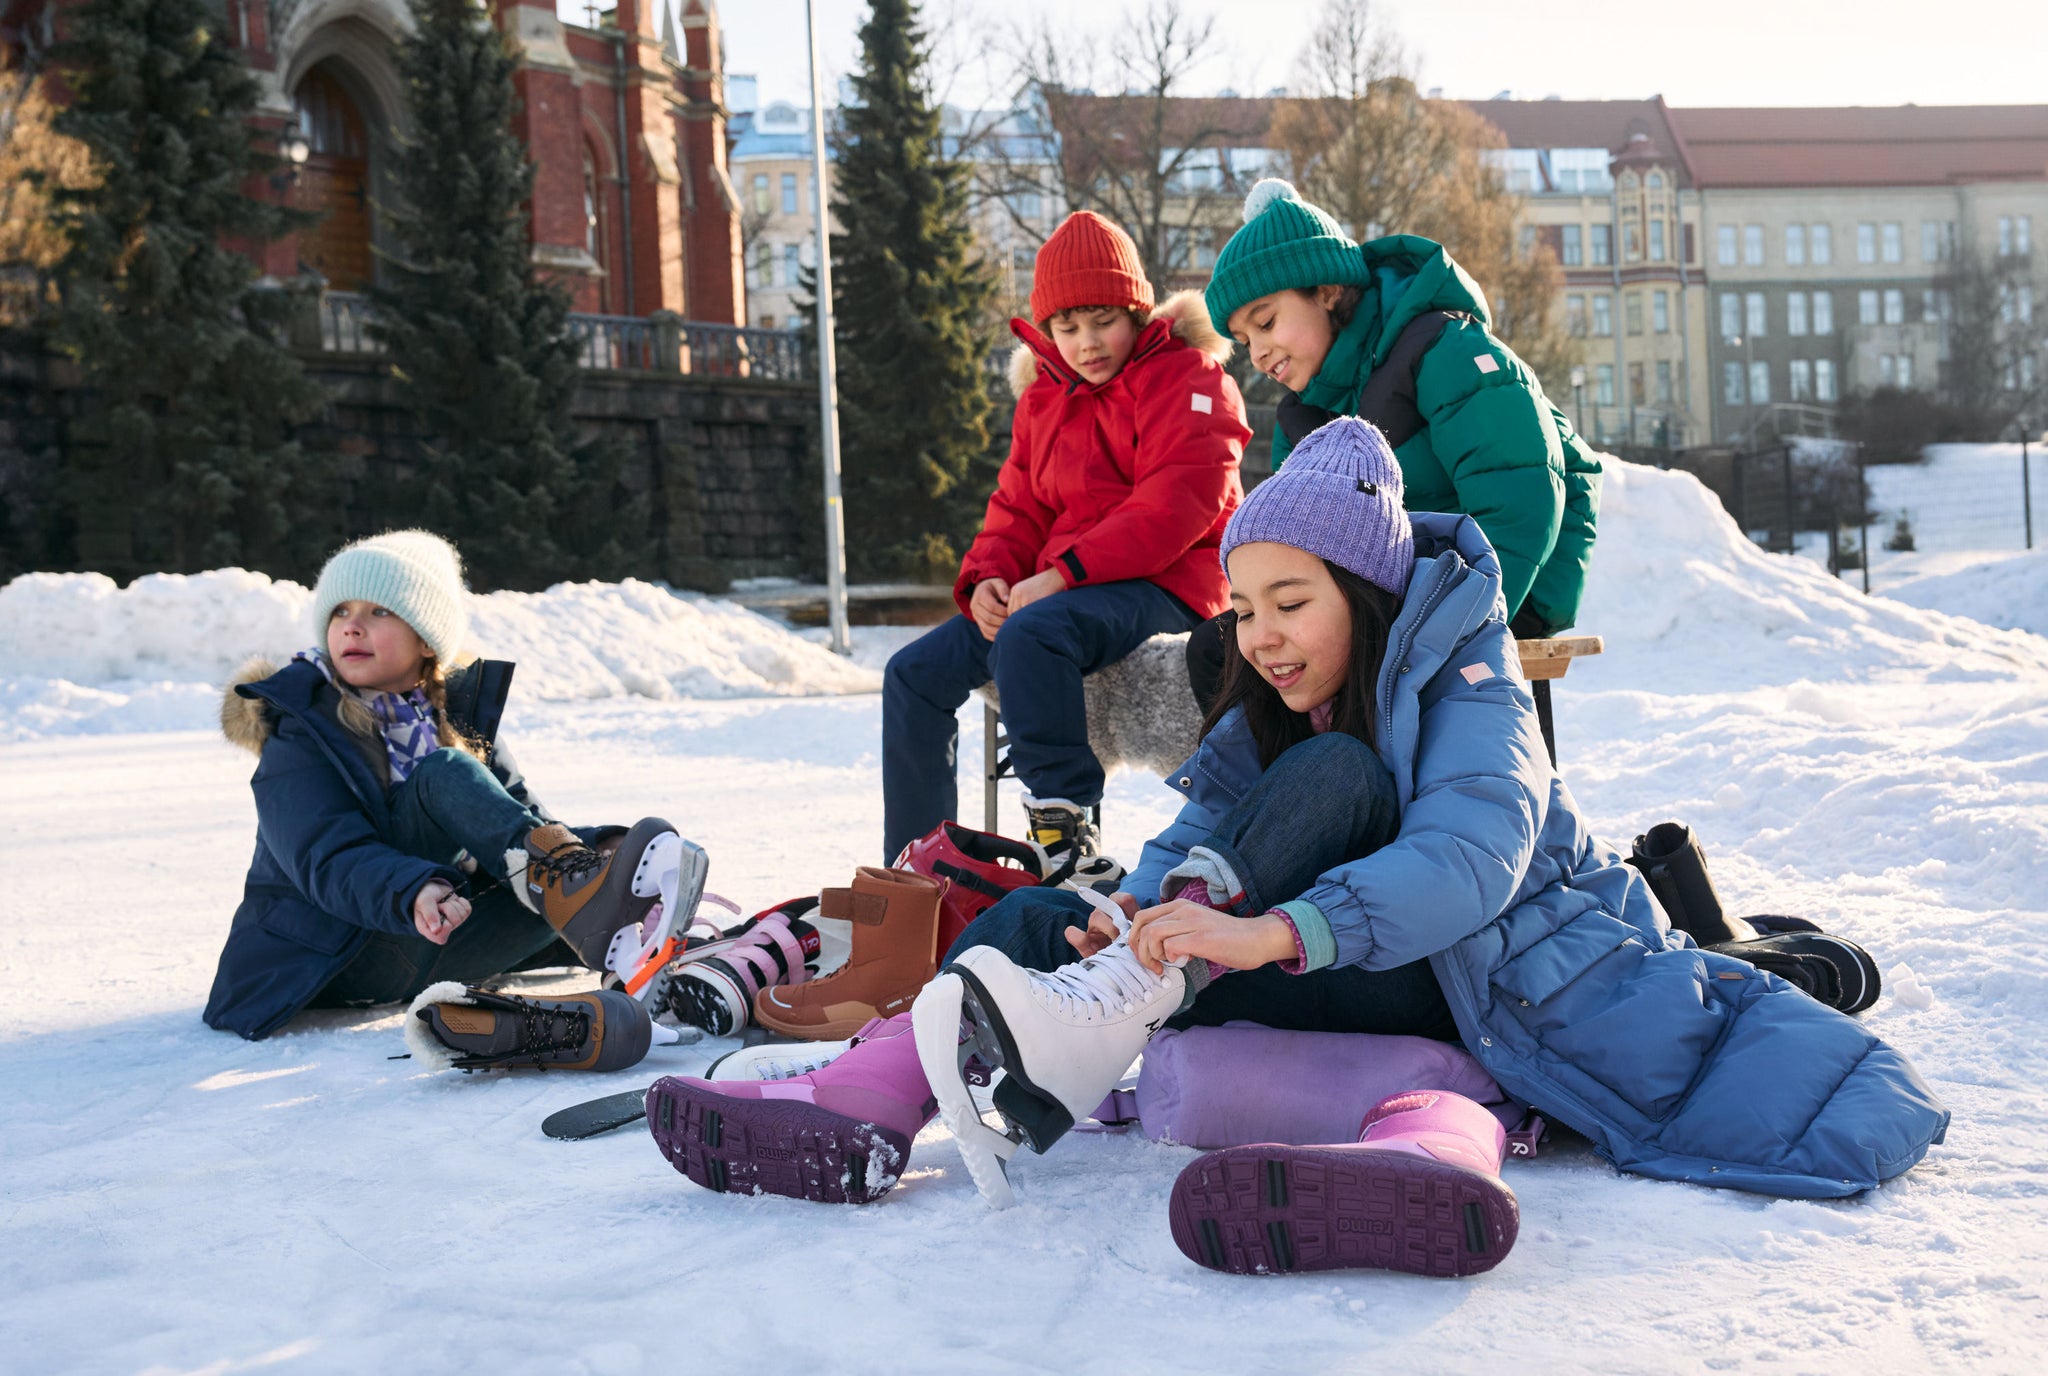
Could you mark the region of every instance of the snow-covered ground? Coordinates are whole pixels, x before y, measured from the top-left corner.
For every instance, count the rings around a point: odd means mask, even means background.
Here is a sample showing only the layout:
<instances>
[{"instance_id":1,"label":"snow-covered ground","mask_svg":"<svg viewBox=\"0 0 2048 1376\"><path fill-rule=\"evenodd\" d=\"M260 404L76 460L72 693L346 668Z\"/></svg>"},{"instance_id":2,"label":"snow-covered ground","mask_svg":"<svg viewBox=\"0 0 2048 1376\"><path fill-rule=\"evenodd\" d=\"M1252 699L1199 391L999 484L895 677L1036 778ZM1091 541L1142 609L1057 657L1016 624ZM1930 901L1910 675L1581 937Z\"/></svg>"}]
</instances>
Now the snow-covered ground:
<instances>
[{"instance_id":1,"label":"snow-covered ground","mask_svg":"<svg viewBox=\"0 0 2048 1376\"><path fill-rule=\"evenodd\" d=\"M1865 597L1805 562L1757 552L1690 477L1614 465L1583 630L1606 637L1607 655L1577 665L1556 694L1563 771L1601 831L1616 842L1672 817L1698 828L1730 905L1814 915L1877 953L1890 988L1866 1021L1908 1053L1956 1114L1948 1140L1907 1176L1852 1202L1783 1201L1624 1177L1570 1141L1507 1169L1524 1211L1520 1244L1498 1270L1462 1283L1363 1273L1269 1279L1217 1277L1185 1262L1166 1232L1165 1189L1191 1153L1136 1137L1078 1134L1015 1167L1020 1207L987 1212L938 1126L921 1136L904 1185L867 1210L711 1195L672 1173L640 1130L570 1145L540 1137L541 1116L571 1101L701 1066L727 1042L673 1049L614 1077L424 1075L403 1060L395 1013L320 1014L259 1045L206 1030L197 1019L250 848L249 759L203 729L214 680L245 652L291 650L294 591L232 573L126 591L45 581L0 592L5 834L15 838L0 895L0 1126L5 1366L19 1371L1054 1371L2023 1372L2048 1348L2048 1051L2048 638L1984 625L1999 614L1958 583L1945 613ZM523 661L508 730L543 797L571 819L675 816L712 851L714 887L752 907L833 882L879 857L878 701L869 690L889 632L864 637L867 668L819 664L816 647L718 604L635 589L586 588L486 601L485 641ZM1172 811L1164 785L1123 774L1105 804L1110 848L1129 855ZM963 782L979 759L978 710L963 712Z\"/></svg>"}]
</instances>

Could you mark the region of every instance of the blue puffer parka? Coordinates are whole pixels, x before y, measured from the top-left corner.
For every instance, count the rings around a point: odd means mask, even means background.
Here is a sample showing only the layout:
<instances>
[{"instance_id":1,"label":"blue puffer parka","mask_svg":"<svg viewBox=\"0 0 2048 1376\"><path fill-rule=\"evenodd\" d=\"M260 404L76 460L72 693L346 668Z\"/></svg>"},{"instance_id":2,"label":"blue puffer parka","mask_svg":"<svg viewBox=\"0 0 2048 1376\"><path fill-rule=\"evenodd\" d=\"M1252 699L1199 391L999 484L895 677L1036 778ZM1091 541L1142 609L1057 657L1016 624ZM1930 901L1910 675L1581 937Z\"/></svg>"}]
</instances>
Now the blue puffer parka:
<instances>
[{"instance_id":1,"label":"blue puffer parka","mask_svg":"<svg viewBox=\"0 0 2048 1376\"><path fill-rule=\"evenodd\" d=\"M1402 813L1398 838L1378 852L1325 873L1302 898L1328 923L1328 938L1304 932L1305 946L1335 951L1333 963L1384 969L1428 957L1468 1049L1509 1093L1588 1137L1615 1166L1654 1177L1808 1198L1853 1195L1911 1167L1944 1135L1950 1115L1903 1057L1856 1022L1737 959L1703 951L1664 923L1638 874L1591 835L1569 792L1550 766L1506 623L1495 555L1471 517L1411 512L1417 559L1378 682L1379 754L1395 779ZM1232 713L1169 780L1188 800L1174 823L1149 844L1126 886L1144 904L1156 903L1159 883L1263 772L1242 713Z\"/></svg>"},{"instance_id":2,"label":"blue puffer parka","mask_svg":"<svg viewBox=\"0 0 2048 1376\"><path fill-rule=\"evenodd\" d=\"M295 660L281 669L253 660L224 693L221 714L224 735L260 757L252 780L259 830L242 900L234 915L203 1016L207 1025L257 1040L280 1029L353 959L371 932L413 936L412 904L425 883L438 878L467 893L465 876L447 865L409 855L392 845L384 744L348 731L338 719L339 695L314 664ZM447 690L448 714L464 732L485 745L488 768L512 797L546 820L554 820L529 792L509 750L495 736L515 666L503 661L477 660L450 673ZM620 828L576 829L591 844Z\"/></svg>"}]
</instances>

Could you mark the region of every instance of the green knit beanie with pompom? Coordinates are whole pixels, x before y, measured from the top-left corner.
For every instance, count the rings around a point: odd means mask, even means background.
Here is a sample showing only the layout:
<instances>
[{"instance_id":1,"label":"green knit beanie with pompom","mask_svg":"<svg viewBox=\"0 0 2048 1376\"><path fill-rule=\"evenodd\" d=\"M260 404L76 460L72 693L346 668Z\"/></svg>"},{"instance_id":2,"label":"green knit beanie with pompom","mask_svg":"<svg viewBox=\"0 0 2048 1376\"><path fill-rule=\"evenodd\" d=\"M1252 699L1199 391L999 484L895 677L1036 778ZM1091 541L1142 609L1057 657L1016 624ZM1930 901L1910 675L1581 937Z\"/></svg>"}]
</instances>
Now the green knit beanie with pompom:
<instances>
[{"instance_id":1,"label":"green knit beanie with pompom","mask_svg":"<svg viewBox=\"0 0 2048 1376\"><path fill-rule=\"evenodd\" d=\"M1204 295L1206 308L1216 329L1227 336L1229 316L1247 302L1286 288L1311 288L1326 284L1365 285L1370 277L1362 252L1327 212L1302 200L1290 182L1271 178L1258 181L1247 196L1243 212L1245 223L1223 247Z\"/></svg>"}]
</instances>

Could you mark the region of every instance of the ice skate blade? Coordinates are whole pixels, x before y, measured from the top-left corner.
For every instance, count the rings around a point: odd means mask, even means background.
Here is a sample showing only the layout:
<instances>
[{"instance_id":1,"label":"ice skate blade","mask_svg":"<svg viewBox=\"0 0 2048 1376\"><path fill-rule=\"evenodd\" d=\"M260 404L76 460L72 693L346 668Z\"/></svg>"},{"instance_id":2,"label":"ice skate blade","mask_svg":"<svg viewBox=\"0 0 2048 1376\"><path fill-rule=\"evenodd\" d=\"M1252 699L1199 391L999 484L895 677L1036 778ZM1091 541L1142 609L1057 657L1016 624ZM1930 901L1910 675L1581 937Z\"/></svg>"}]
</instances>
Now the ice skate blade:
<instances>
[{"instance_id":1,"label":"ice skate blade","mask_svg":"<svg viewBox=\"0 0 2048 1376\"><path fill-rule=\"evenodd\" d=\"M619 975L626 990L644 1001L658 984L654 977L665 964L671 935L689 924L699 906L708 874L708 855L701 847L673 832L664 833L649 844L636 867L631 889L636 897L660 896L641 923L625 926L613 935L603 967Z\"/></svg>"},{"instance_id":2,"label":"ice skate blade","mask_svg":"<svg viewBox=\"0 0 2048 1376\"><path fill-rule=\"evenodd\" d=\"M955 1139L968 1172L982 1198L993 1208L1006 1208L1015 1203L1004 1166L1018 1143L987 1126L981 1118L961 1068L964 1051L960 1036L962 995L965 987L958 974L936 976L917 996L912 1012L914 1042L940 1116Z\"/></svg>"}]
</instances>

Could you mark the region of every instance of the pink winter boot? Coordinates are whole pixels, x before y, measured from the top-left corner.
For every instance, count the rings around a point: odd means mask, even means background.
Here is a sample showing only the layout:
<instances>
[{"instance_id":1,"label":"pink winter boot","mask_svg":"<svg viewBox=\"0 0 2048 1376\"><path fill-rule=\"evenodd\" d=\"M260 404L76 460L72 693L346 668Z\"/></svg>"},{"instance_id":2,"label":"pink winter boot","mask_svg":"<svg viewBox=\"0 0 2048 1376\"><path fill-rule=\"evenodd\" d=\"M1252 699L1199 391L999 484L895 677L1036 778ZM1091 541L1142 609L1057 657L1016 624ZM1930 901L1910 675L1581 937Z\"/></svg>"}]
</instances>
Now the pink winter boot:
<instances>
[{"instance_id":1,"label":"pink winter boot","mask_svg":"<svg viewBox=\"0 0 2048 1376\"><path fill-rule=\"evenodd\" d=\"M1499 1175L1506 1135L1491 1111L1458 1094L1434 1090L1402 1093L1384 1099L1365 1116L1358 1144L1305 1147L1252 1145L1211 1152L1189 1164L1174 1183L1169 1222L1176 1245L1197 1264L1232 1273L1307 1271L1365 1267L1437 1276L1469 1275L1488 1270L1506 1256L1518 1233L1518 1205Z\"/></svg>"},{"instance_id":2,"label":"pink winter boot","mask_svg":"<svg viewBox=\"0 0 2048 1376\"><path fill-rule=\"evenodd\" d=\"M918 1057L908 1012L886 1019L873 1019L860 1029L849 1049L819 1070L775 1081L710 1081L685 1077L662 1078L648 1091L647 1118L656 1143L673 1166L698 1184L718 1192L767 1193L822 1202L870 1203L890 1190L906 1167L913 1139L937 1109Z\"/></svg>"}]
</instances>

